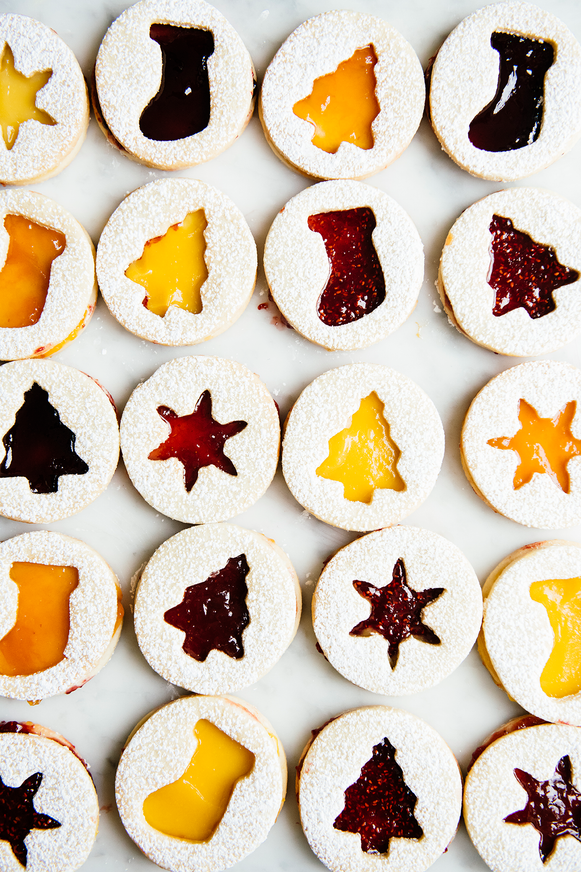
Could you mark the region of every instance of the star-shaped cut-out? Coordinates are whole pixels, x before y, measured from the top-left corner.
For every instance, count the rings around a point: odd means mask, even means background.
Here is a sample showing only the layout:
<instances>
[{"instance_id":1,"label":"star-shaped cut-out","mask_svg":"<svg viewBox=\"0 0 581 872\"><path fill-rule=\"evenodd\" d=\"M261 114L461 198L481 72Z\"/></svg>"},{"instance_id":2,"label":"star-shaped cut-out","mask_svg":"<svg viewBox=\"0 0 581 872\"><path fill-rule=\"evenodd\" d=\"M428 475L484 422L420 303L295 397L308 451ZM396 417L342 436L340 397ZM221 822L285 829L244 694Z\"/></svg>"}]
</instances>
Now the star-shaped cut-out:
<instances>
[{"instance_id":1,"label":"star-shaped cut-out","mask_svg":"<svg viewBox=\"0 0 581 872\"><path fill-rule=\"evenodd\" d=\"M197 480L199 471L202 467L213 465L232 476L237 476L237 471L233 462L224 452L225 441L246 428L247 421L234 421L222 424L215 420L212 415L212 401L210 391L206 389L200 396L191 415L179 416L168 406L159 406L156 411L169 425L171 429L169 437L148 455L148 459L157 461L175 458L183 464L184 468L186 490L190 493Z\"/></svg>"},{"instance_id":2,"label":"star-shaped cut-out","mask_svg":"<svg viewBox=\"0 0 581 872\"><path fill-rule=\"evenodd\" d=\"M576 413L576 401L570 402L552 418L541 418L533 407L522 398L519 404L519 420L522 427L511 437L501 437L488 440L487 444L494 448L517 451L520 461L515 472L513 483L515 491L530 481L534 473L546 473L561 490L568 494L570 489L570 481L567 466L570 459L581 455L581 440L575 438L571 432L571 426Z\"/></svg>"},{"instance_id":3,"label":"star-shaped cut-out","mask_svg":"<svg viewBox=\"0 0 581 872\"><path fill-rule=\"evenodd\" d=\"M367 636L374 632L382 635L388 642L388 654L392 670L396 666L399 654L399 644L411 636L431 644L440 644L440 640L433 630L422 622L422 611L427 605L435 600L444 592L445 588L433 588L417 592L407 585L406 571L403 560L399 558L394 566L392 576L392 581L383 587L377 587L368 582L357 580L353 581L353 586L360 595L371 603L371 612L369 617L358 624L349 632L353 636Z\"/></svg>"},{"instance_id":4,"label":"star-shaped cut-out","mask_svg":"<svg viewBox=\"0 0 581 872\"><path fill-rule=\"evenodd\" d=\"M564 755L556 766L555 775L546 781L540 781L521 769L514 768L515 778L528 794L528 799L524 808L505 817L505 822L513 824L530 824L540 833L539 851L542 862L545 863L553 850L556 840L563 836L570 835L581 842L581 794L572 783L572 770L570 756Z\"/></svg>"},{"instance_id":5,"label":"star-shaped cut-out","mask_svg":"<svg viewBox=\"0 0 581 872\"><path fill-rule=\"evenodd\" d=\"M36 95L47 83L52 75L52 69L36 72L29 76L25 76L15 68L13 54L9 45L5 42L0 61L0 124L5 145L8 150L12 149L18 137L20 125L29 120L33 120L45 125L53 126L57 123L50 114L35 105Z\"/></svg>"},{"instance_id":6,"label":"star-shaped cut-out","mask_svg":"<svg viewBox=\"0 0 581 872\"><path fill-rule=\"evenodd\" d=\"M40 786L43 777L42 773L38 772L28 777L19 787L9 787L0 777L0 840L8 841L15 857L24 868L27 864L27 849L24 840L33 829L51 829L60 827L61 823L48 815L37 812L34 807L33 799Z\"/></svg>"}]
</instances>

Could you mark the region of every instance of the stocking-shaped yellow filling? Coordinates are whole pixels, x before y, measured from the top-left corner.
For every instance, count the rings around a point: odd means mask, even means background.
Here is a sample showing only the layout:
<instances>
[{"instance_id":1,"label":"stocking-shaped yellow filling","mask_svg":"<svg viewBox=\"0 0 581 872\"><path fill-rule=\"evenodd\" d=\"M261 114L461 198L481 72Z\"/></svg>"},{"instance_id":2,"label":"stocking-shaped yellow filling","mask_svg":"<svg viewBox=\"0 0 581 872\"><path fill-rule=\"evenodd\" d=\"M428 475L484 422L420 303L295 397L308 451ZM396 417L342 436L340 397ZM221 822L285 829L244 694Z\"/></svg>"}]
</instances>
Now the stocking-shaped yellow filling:
<instances>
[{"instance_id":1,"label":"stocking-shaped yellow filling","mask_svg":"<svg viewBox=\"0 0 581 872\"><path fill-rule=\"evenodd\" d=\"M12 149L18 136L20 125L29 120L37 121L45 125L54 126L57 122L45 111L39 108L35 104L37 92L46 85L52 74L51 69L33 73L29 76L25 76L15 68L13 52L6 42L0 60L0 124L5 145L8 150Z\"/></svg>"},{"instance_id":2,"label":"stocking-shaped yellow filling","mask_svg":"<svg viewBox=\"0 0 581 872\"><path fill-rule=\"evenodd\" d=\"M194 733L199 743L186 770L178 780L163 787L147 796L142 807L146 822L155 829L171 837L203 842L210 839L225 813L236 783L251 772L255 759L254 754L230 737L209 721L202 719L195 724Z\"/></svg>"},{"instance_id":3,"label":"stocking-shaped yellow filling","mask_svg":"<svg viewBox=\"0 0 581 872\"><path fill-rule=\"evenodd\" d=\"M155 314L163 317L170 306L176 306L194 314L202 312L201 288L208 276L204 255L206 247L204 232L207 225L204 211L200 209L187 215L181 223L171 226L164 236L154 238L146 242L142 257L129 266L124 274L131 280L143 286L147 293L143 304Z\"/></svg>"},{"instance_id":4,"label":"stocking-shaped yellow filling","mask_svg":"<svg viewBox=\"0 0 581 872\"><path fill-rule=\"evenodd\" d=\"M318 476L343 483L344 489L344 497L349 500L370 503L375 489L382 488L400 491L405 490L405 485L396 468L401 453L390 437L388 424L383 415L384 404L373 391L369 396L361 400L360 408L352 417L350 426L338 433L329 440L329 455L316 471Z\"/></svg>"},{"instance_id":5,"label":"stocking-shaped yellow filling","mask_svg":"<svg viewBox=\"0 0 581 872\"><path fill-rule=\"evenodd\" d=\"M68 640L70 625L69 598L78 585L78 572L76 568L32 563L14 562L10 570L10 577L18 587L18 603L15 625L0 641L0 674L11 676L32 674L49 668L61 662Z\"/></svg>"},{"instance_id":6,"label":"stocking-shaped yellow filling","mask_svg":"<svg viewBox=\"0 0 581 872\"><path fill-rule=\"evenodd\" d=\"M531 598L545 607L554 633L554 642L552 651L541 675L540 682L541 688L550 697L561 698L581 691L581 578L570 578L538 581L531 584L530 589Z\"/></svg>"},{"instance_id":7,"label":"stocking-shaped yellow filling","mask_svg":"<svg viewBox=\"0 0 581 872\"><path fill-rule=\"evenodd\" d=\"M314 145L329 153L335 154L343 141L352 143L363 149L371 149L374 144L371 126L380 109L375 93L376 81L374 70L377 59L373 46L368 45L356 50L352 56L340 64L334 72L315 79L311 94L294 105L292 110L299 118L311 122L316 129L312 141Z\"/></svg>"}]
</instances>

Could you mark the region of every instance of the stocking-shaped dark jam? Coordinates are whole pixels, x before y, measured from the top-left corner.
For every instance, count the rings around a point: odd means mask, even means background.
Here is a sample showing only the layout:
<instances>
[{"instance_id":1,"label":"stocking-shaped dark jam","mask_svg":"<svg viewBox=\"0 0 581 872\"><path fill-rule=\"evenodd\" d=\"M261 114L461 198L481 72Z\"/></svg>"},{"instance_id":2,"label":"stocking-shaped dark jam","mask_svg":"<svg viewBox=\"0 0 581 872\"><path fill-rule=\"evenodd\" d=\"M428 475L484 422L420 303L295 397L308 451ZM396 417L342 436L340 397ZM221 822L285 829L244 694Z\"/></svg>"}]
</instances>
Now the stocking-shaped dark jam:
<instances>
[{"instance_id":1,"label":"stocking-shaped dark jam","mask_svg":"<svg viewBox=\"0 0 581 872\"><path fill-rule=\"evenodd\" d=\"M31 831L36 829L45 830L61 827L61 823L48 815L37 812L34 807L33 800L40 786L43 777L42 773L38 772L30 776L17 787L6 786L0 776L0 839L9 843L14 856L24 868L27 864L27 849L25 840Z\"/></svg>"},{"instance_id":2,"label":"stocking-shaped dark jam","mask_svg":"<svg viewBox=\"0 0 581 872\"><path fill-rule=\"evenodd\" d=\"M153 23L150 28L150 38L160 45L162 56L162 75L160 89L142 113L140 120L140 129L147 138L158 141L174 141L194 135L207 128L210 117L210 94L207 61L214 51L214 39L211 31L167 24Z\"/></svg>"},{"instance_id":3,"label":"stocking-shaped dark jam","mask_svg":"<svg viewBox=\"0 0 581 872\"><path fill-rule=\"evenodd\" d=\"M58 480L61 475L84 475L90 469L83 459L78 456L75 450L76 435L60 419L59 413L51 404L46 390L35 383L24 395L24 402L16 414L14 423L2 439L6 453L0 467L0 478L27 477L31 492L39 494L58 492Z\"/></svg>"},{"instance_id":4,"label":"stocking-shaped dark jam","mask_svg":"<svg viewBox=\"0 0 581 872\"><path fill-rule=\"evenodd\" d=\"M341 831L360 834L362 851L383 854L388 852L390 839L394 837L400 838L419 839L423 836L423 831L414 814L417 797L406 784L401 768L395 760L395 749L386 737L374 747L372 758L362 767L359 779L345 790L345 807L334 822L333 827Z\"/></svg>"},{"instance_id":5,"label":"stocking-shaped dark jam","mask_svg":"<svg viewBox=\"0 0 581 872\"><path fill-rule=\"evenodd\" d=\"M225 567L211 574L206 581L187 587L181 603L165 612L164 621L185 633L185 639L182 647L186 654L203 663L212 649L221 651L234 659L241 659L244 655L242 635L250 620L246 602L248 591L245 579L249 569L245 554L229 559Z\"/></svg>"},{"instance_id":6,"label":"stocking-shaped dark jam","mask_svg":"<svg viewBox=\"0 0 581 872\"><path fill-rule=\"evenodd\" d=\"M542 125L544 100L544 76L554 61L554 49L551 43L509 33L493 32L491 36L491 46L499 53L500 59L498 84L494 98L472 121L469 127L469 139L476 148L490 152L501 152L519 149L531 144L538 139Z\"/></svg>"},{"instance_id":7,"label":"stocking-shaped dark jam","mask_svg":"<svg viewBox=\"0 0 581 872\"><path fill-rule=\"evenodd\" d=\"M324 212L308 217L308 228L322 235L330 265L330 276L317 304L317 314L321 321L328 326L337 326L359 320L377 308L385 300L385 284L383 272L371 237L377 221L372 210L369 206L347 210Z\"/></svg>"},{"instance_id":8,"label":"stocking-shaped dark jam","mask_svg":"<svg viewBox=\"0 0 581 872\"><path fill-rule=\"evenodd\" d=\"M553 311L556 307L552 294L558 288L578 280L580 274L575 270L559 264L554 248L536 242L527 234L515 229L511 219L494 214L490 225L491 241L491 265L488 282L495 292L494 315L500 316L520 307L524 308L531 318L539 318Z\"/></svg>"}]
</instances>

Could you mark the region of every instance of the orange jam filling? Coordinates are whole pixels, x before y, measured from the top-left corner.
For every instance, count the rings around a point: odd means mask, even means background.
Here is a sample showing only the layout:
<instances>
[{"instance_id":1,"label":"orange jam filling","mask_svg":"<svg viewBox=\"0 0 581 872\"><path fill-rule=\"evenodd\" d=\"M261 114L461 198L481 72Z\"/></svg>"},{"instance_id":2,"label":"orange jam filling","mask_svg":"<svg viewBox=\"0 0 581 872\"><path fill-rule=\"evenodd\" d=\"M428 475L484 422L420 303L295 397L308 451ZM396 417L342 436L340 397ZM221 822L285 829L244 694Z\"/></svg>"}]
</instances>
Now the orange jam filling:
<instances>
[{"instance_id":1,"label":"orange jam filling","mask_svg":"<svg viewBox=\"0 0 581 872\"><path fill-rule=\"evenodd\" d=\"M29 120L33 120L45 125L54 126L57 122L45 111L39 108L35 104L37 92L44 87L52 76L52 70L48 69L26 76L15 69L13 52L6 42L0 60L0 124L5 145L8 150L12 149L18 136L20 125Z\"/></svg>"},{"instance_id":2,"label":"orange jam filling","mask_svg":"<svg viewBox=\"0 0 581 872\"><path fill-rule=\"evenodd\" d=\"M201 288L208 276L205 260L205 252L206 246L204 233L207 223L203 208L187 215L181 223L170 226L165 235L146 241L142 257L131 264L125 272L126 277L146 288L147 294L143 302L146 307L155 314L163 317L170 306L176 306L194 314L199 314L202 310Z\"/></svg>"},{"instance_id":3,"label":"orange jam filling","mask_svg":"<svg viewBox=\"0 0 581 872\"><path fill-rule=\"evenodd\" d=\"M18 604L15 624L0 641L0 674L9 676L28 675L48 669L62 661L68 640L70 627L69 598L78 585L78 570L74 567L15 562L10 568L10 577L18 588Z\"/></svg>"},{"instance_id":4,"label":"orange jam filling","mask_svg":"<svg viewBox=\"0 0 581 872\"><path fill-rule=\"evenodd\" d=\"M340 64L334 72L315 79L310 95L293 105L294 114L314 125L315 134L312 140L314 145L331 154L336 153L342 141L349 142L363 149L372 149L374 144L371 126L380 109L375 93L376 81L374 70L377 60L373 45L368 45L357 49L351 57Z\"/></svg>"},{"instance_id":5,"label":"orange jam filling","mask_svg":"<svg viewBox=\"0 0 581 872\"><path fill-rule=\"evenodd\" d=\"M147 796L142 807L146 822L155 829L171 837L200 842L209 841L224 815L237 782L251 772L255 761L254 754L230 737L209 721L202 719L196 723L194 730L198 743L188 767L178 780L159 789Z\"/></svg>"},{"instance_id":6,"label":"orange jam filling","mask_svg":"<svg viewBox=\"0 0 581 872\"><path fill-rule=\"evenodd\" d=\"M540 603L546 608L554 635L554 642L552 651L540 677L541 688L548 696L560 698L581 692L581 577L568 579L554 579L535 582L530 586L530 595L533 600Z\"/></svg>"},{"instance_id":7,"label":"orange jam filling","mask_svg":"<svg viewBox=\"0 0 581 872\"><path fill-rule=\"evenodd\" d=\"M405 491L405 485L396 468L401 453L390 437L389 426L383 415L384 404L374 391L367 397L362 399L359 409L352 417L350 426L338 433L329 440L329 455L316 471L318 476L343 483L344 489L344 497L349 500L370 503L376 488Z\"/></svg>"}]
</instances>

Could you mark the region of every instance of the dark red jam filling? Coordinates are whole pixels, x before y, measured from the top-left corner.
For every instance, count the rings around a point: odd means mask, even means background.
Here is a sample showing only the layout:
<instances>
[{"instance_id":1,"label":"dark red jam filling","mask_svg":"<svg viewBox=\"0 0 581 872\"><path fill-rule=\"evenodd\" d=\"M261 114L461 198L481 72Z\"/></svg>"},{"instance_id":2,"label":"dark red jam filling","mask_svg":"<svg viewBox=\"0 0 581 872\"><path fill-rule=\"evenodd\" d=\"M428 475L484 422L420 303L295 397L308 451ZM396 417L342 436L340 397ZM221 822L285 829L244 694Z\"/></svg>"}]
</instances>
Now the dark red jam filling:
<instances>
[{"instance_id":1,"label":"dark red jam filling","mask_svg":"<svg viewBox=\"0 0 581 872\"><path fill-rule=\"evenodd\" d=\"M493 32L491 36L491 45L500 55L499 75L496 93L493 99L472 121L469 127L469 140L476 148L490 152L501 152L520 149L535 142L539 137L543 118L544 96L544 76L554 61L554 49L551 43L509 33Z\"/></svg>"},{"instance_id":2,"label":"dark red jam filling","mask_svg":"<svg viewBox=\"0 0 581 872\"><path fill-rule=\"evenodd\" d=\"M150 28L150 38L159 44L162 52L162 77L159 91L144 110L140 119L140 129L147 138L158 141L174 141L197 134L208 126L210 115L210 92L207 65L207 61L214 51L214 39L211 31L167 24L153 23Z\"/></svg>"},{"instance_id":3,"label":"dark red jam filling","mask_svg":"<svg viewBox=\"0 0 581 872\"><path fill-rule=\"evenodd\" d=\"M76 435L61 422L58 411L51 405L47 391L35 383L24 395L24 403L16 413L14 424L3 437L3 443L6 453L0 468L0 478L27 477L31 492L38 494L58 492L58 478L63 475L80 475L88 473L89 467L77 454L75 450Z\"/></svg>"},{"instance_id":4,"label":"dark red jam filling","mask_svg":"<svg viewBox=\"0 0 581 872\"><path fill-rule=\"evenodd\" d=\"M245 602L248 591L245 579L249 571L246 555L242 554L229 559L225 567L211 574L206 581L187 587L181 603L165 612L164 618L167 623L186 633L183 647L184 652L199 662L204 662L211 650L215 649L235 659L241 659L244 655L242 636L251 619Z\"/></svg>"},{"instance_id":5,"label":"dark red jam filling","mask_svg":"<svg viewBox=\"0 0 581 872\"><path fill-rule=\"evenodd\" d=\"M357 321L377 308L385 300L385 284L383 272L371 236L377 222L371 208L363 207L347 210L326 212L312 215L308 218L308 228L322 235L330 264L331 272L328 282L317 303L317 314L321 321L328 326L337 326Z\"/></svg>"},{"instance_id":6,"label":"dark red jam filling","mask_svg":"<svg viewBox=\"0 0 581 872\"><path fill-rule=\"evenodd\" d=\"M37 829L42 830L53 829L61 826L60 822L49 816L38 812L34 808L33 799L39 788L43 777L42 773L38 772L24 780L20 786L16 787L6 786L0 776L0 840L7 841L10 845L14 856L24 868L27 864L27 849L25 840L31 831Z\"/></svg>"},{"instance_id":7,"label":"dark red jam filling","mask_svg":"<svg viewBox=\"0 0 581 872\"><path fill-rule=\"evenodd\" d=\"M531 318L539 318L555 310L556 306L552 294L558 288L578 280L580 273L559 263L554 248L535 242L528 234L515 229L510 219L494 214L489 229L492 237L490 249L491 253L491 265L488 283L495 291L494 316L500 316L520 307L524 308Z\"/></svg>"}]
</instances>

